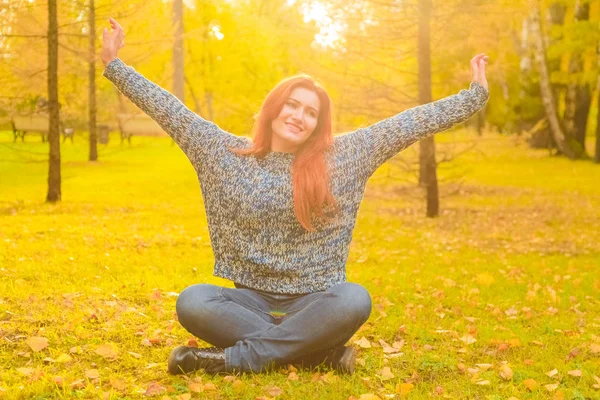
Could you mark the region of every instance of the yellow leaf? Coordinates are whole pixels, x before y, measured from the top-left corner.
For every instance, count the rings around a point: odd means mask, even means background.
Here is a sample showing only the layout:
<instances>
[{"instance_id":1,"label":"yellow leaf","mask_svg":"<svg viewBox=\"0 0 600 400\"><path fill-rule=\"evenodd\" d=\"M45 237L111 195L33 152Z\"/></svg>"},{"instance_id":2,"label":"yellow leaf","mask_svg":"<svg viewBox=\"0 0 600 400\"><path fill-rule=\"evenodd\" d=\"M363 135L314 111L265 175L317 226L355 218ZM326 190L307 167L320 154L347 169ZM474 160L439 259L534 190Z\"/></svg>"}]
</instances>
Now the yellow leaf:
<instances>
[{"instance_id":1,"label":"yellow leaf","mask_svg":"<svg viewBox=\"0 0 600 400\"><path fill-rule=\"evenodd\" d=\"M187 393L179 395L178 394L177 400L190 400L191 398L191 393Z\"/></svg>"},{"instance_id":2,"label":"yellow leaf","mask_svg":"<svg viewBox=\"0 0 600 400\"><path fill-rule=\"evenodd\" d=\"M362 348L371 348L372 346L368 339L367 340L364 336L360 339L353 342Z\"/></svg>"},{"instance_id":3,"label":"yellow leaf","mask_svg":"<svg viewBox=\"0 0 600 400\"><path fill-rule=\"evenodd\" d=\"M143 394L146 396L153 396L158 395L166 391L166 388L165 388L161 386L156 382L152 382L148 387L145 393Z\"/></svg>"},{"instance_id":4,"label":"yellow leaf","mask_svg":"<svg viewBox=\"0 0 600 400\"><path fill-rule=\"evenodd\" d=\"M28 376L32 374L34 370L31 368L17 368L16 370L20 373L24 375Z\"/></svg>"},{"instance_id":5,"label":"yellow leaf","mask_svg":"<svg viewBox=\"0 0 600 400\"><path fill-rule=\"evenodd\" d=\"M476 342L477 340L471 335L465 335L459 339L464 342L464 343L468 345Z\"/></svg>"},{"instance_id":6,"label":"yellow leaf","mask_svg":"<svg viewBox=\"0 0 600 400\"><path fill-rule=\"evenodd\" d=\"M393 379L395 376L391 371L390 367L385 367L380 371L379 372L381 380L386 380Z\"/></svg>"},{"instance_id":7,"label":"yellow leaf","mask_svg":"<svg viewBox=\"0 0 600 400\"><path fill-rule=\"evenodd\" d=\"M244 388L245 386L244 382L238 379L236 379L232 384L232 388L236 390L240 390Z\"/></svg>"},{"instance_id":8,"label":"yellow leaf","mask_svg":"<svg viewBox=\"0 0 600 400\"><path fill-rule=\"evenodd\" d=\"M367 394L362 394L359 398L359 400L380 400L382 399L378 396L374 394L369 393Z\"/></svg>"},{"instance_id":9,"label":"yellow leaf","mask_svg":"<svg viewBox=\"0 0 600 400\"><path fill-rule=\"evenodd\" d=\"M65 353L63 353L59 355L60 356L54 361L60 363L64 363L72 361L72 357Z\"/></svg>"},{"instance_id":10,"label":"yellow leaf","mask_svg":"<svg viewBox=\"0 0 600 400\"><path fill-rule=\"evenodd\" d=\"M217 390L216 386L211 382L207 382L209 383L204 384L203 388L205 392L206 391L213 391Z\"/></svg>"},{"instance_id":11,"label":"yellow leaf","mask_svg":"<svg viewBox=\"0 0 600 400\"><path fill-rule=\"evenodd\" d=\"M410 383L401 383L397 384L395 389L396 393L400 393L402 396L406 395L411 391L413 390L414 386L414 384Z\"/></svg>"},{"instance_id":12,"label":"yellow leaf","mask_svg":"<svg viewBox=\"0 0 600 400\"><path fill-rule=\"evenodd\" d=\"M95 379L100 377L99 371L96 369L85 370L85 377L89 379Z\"/></svg>"},{"instance_id":13,"label":"yellow leaf","mask_svg":"<svg viewBox=\"0 0 600 400\"><path fill-rule=\"evenodd\" d=\"M490 381L488 380L480 380L482 381L477 381L476 384L479 385L490 385Z\"/></svg>"},{"instance_id":14,"label":"yellow leaf","mask_svg":"<svg viewBox=\"0 0 600 400\"><path fill-rule=\"evenodd\" d=\"M509 339L508 342L509 343L511 347L519 347L521 346L521 342L519 338L511 338L513 339Z\"/></svg>"},{"instance_id":15,"label":"yellow leaf","mask_svg":"<svg viewBox=\"0 0 600 400\"><path fill-rule=\"evenodd\" d=\"M297 380L299 379L297 374L295 373L297 372L290 372L290 374L288 376L288 380Z\"/></svg>"},{"instance_id":16,"label":"yellow leaf","mask_svg":"<svg viewBox=\"0 0 600 400\"><path fill-rule=\"evenodd\" d=\"M546 374L547 376L552 377L557 374L558 374L558 370L557 369L553 369L553 370L547 372Z\"/></svg>"},{"instance_id":17,"label":"yellow leaf","mask_svg":"<svg viewBox=\"0 0 600 400\"><path fill-rule=\"evenodd\" d=\"M528 390L532 391L536 389L538 384L537 383L534 379L527 379L523 381L523 383Z\"/></svg>"},{"instance_id":18,"label":"yellow leaf","mask_svg":"<svg viewBox=\"0 0 600 400\"><path fill-rule=\"evenodd\" d=\"M593 342L590 346L590 352L593 354L599 354L600 352L600 344L594 343Z\"/></svg>"},{"instance_id":19,"label":"yellow leaf","mask_svg":"<svg viewBox=\"0 0 600 400\"><path fill-rule=\"evenodd\" d=\"M107 359L114 359L118 357L118 350L115 345L111 343L107 343L100 346L95 350L96 353L101 356Z\"/></svg>"},{"instance_id":20,"label":"yellow leaf","mask_svg":"<svg viewBox=\"0 0 600 400\"><path fill-rule=\"evenodd\" d=\"M582 375L582 371L580 370L572 370L567 372L569 376L570 375L576 377L581 377Z\"/></svg>"},{"instance_id":21,"label":"yellow leaf","mask_svg":"<svg viewBox=\"0 0 600 400\"><path fill-rule=\"evenodd\" d=\"M48 347L48 339L44 337L30 337L25 341L34 352L38 352Z\"/></svg>"},{"instance_id":22,"label":"yellow leaf","mask_svg":"<svg viewBox=\"0 0 600 400\"><path fill-rule=\"evenodd\" d=\"M549 392L553 392L555 390L559 387L559 383L554 383L556 384L548 384L544 386Z\"/></svg>"},{"instance_id":23,"label":"yellow leaf","mask_svg":"<svg viewBox=\"0 0 600 400\"><path fill-rule=\"evenodd\" d=\"M493 367L493 364L474 364L478 367L484 371L486 371L492 367Z\"/></svg>"},{"instance_id":24,"label":"yellow leaf","mask_svg":"<svg viewBox=\"0 0 600 400\"><path fill-rule=\"evenodd\" d=\"M190 382L188 385L188 387L191 392L200 393L204 391L204 387L202 383L196 382Z\"/></svg>"},{"instance_id":25,"label":"yellow leaf","mask_svg":"<svg viewBox=\"0 0 600 400\"><path fill-rule=\"evenodd\" d=\"M511 368L507 365L502 365L499 369L499 373L502 378L506 380L511 380L513 377L513 372Z\"/></svg>"},{"instance_id":26,"label":"yellow leaf","mask_svg":"<svg viewBox=\"0 0 600 400\"><path fill-rule=\"evenodd\" d=\"M556 392L552 398L552 400L564 400L565 398L565 393L561 390L560 390Z\"/></svg>"}]
</instances>

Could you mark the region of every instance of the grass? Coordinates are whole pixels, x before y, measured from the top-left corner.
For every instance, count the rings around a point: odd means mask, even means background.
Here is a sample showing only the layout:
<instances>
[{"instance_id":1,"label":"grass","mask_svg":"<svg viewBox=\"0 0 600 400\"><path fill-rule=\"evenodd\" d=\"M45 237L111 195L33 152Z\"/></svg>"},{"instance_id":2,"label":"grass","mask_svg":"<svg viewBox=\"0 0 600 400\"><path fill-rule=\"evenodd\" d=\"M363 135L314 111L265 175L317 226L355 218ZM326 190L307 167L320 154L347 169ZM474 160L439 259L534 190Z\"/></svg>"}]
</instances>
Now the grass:
<instances>
[{"instance_id":1,"label":"grass","mask_svg":"<svg viewBox=\"0 0 600 400\"><path fill-rule=\"evenodd\" d=\"M518 138L495 136L475 137L466 131L438 134L438 156L448 152L461 155L440 165L441 217L424 219L424 200L413 175L406 167L416 160L416 145L379 169L369 182L358 218L347 266L348 280L365 285L375 304L370 318L349 343L359 349L359 363L353 377L340 376L328 370L291 372L287 369L267 374L229 377L194 374L188 377L166 375L166 360L171 349L193 338L175 321L176 294L193 283L210 283L231 287L231 282L212 276L213 259L200 190L194 171L182 152L166 138L134 138L132 146L115 143L100 146L100 162L87 163L87 146L82 137L62 145L62 203L46 204L47 146L35 138L13 144L9 132L0 133L0 398L82 398L137 399L156 390L157 398L276 399L362 399L377 398L532 399L600 399L594 375L600 376L600 213L600 166L588 161L571 162L528 147ZM399 357L385 357L379 339L402 348ZM30 337L47 337L48 347L36 352L26 343Z\"/></svg>"}]
</instances>

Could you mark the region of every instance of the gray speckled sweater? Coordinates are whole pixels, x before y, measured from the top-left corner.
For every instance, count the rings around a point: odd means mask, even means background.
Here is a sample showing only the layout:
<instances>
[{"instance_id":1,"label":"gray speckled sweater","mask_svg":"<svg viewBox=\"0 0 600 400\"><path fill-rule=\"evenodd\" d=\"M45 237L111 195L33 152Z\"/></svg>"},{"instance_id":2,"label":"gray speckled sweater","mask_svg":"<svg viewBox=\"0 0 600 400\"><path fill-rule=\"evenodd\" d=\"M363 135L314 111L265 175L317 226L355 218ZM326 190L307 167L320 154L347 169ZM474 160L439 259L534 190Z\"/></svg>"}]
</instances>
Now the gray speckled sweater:
<instances>
[{"instance_id":1,"label":"gray speckled sweater","mask_svg":"<svg viewBox=\"0 0 600 400\"><path fill-rule=\"evenodd\" d=\"M411 108L368 127L335 137L333 146L327 153L332 192L339 204L341 213L336 222L319 226L317 232L306 232L296 219L293 208L291 169L294 153L272 152L261 160L251 156L238 156L226 147L245 148L251 147L251 140L225 131L186 108L175 96L148 80L117 58L108 64L103 74L127 97L154 120L175 140L194 166L200 183L206 211L210 238L215 258L214 275L228 279L247 287L268 292L298 294L320 291L345 281L345 268L357 215L367 180L380 165L414 142L465 121L484 106L488 98L488 91L477 82L472 82L469 89L428 104Z\"/></svg>"}]
</instances>

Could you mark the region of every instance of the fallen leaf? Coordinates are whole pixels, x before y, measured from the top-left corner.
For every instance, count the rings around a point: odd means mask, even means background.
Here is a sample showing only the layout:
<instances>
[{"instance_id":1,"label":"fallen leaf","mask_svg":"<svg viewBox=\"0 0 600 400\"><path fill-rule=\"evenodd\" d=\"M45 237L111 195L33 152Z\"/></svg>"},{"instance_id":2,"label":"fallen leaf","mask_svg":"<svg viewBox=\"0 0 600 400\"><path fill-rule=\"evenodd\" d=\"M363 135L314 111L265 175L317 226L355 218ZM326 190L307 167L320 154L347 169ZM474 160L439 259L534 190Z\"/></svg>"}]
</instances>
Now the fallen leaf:
<instances>
[{"instance_id":1,"label":"fallen leaf","mask_svg":"<svg viewBox=\"0 0 600 400\"><path fill-rule=\"evenodd\" d=\"M468 345L476 342L477 340L471 335L465 335L459 339L464 342L464 343Z\"/></svg>"},{"instance_id":2,"label":"fallen leaf","mask_svg":"<svg viewBox=\"0 0 600 400\"><path fill-rule=\"evenodd\" d=\"M61 353L56 359L55 362L62 363L66 363L72 361L72 357L69 355L65 353Z\"/></svg>"},{"instance_id":3,"label":"fallen leaf","mask_svg":"<svg viewBox=\"0 0 600 400\"><path fill-rule=\"evenodd\" d=\"M73 381L69 386L75 389L82 389L86 387L86 383L84 379L78 379L80 380Z\"/></svg>"},{"instance_id":4,"label":"fallen leaf","mask_svg":"<svg viewBox=\"0 0 600 400\"><path fill-rule=\"evenodd\" d=\"M511 368L507 365L502 365L499 369L499 373L501 377L505 380L511 380L513 377L513 372Z\"/></svg>"},{"instance_id":5,"label":"fallen leaf","mask_svg":"<svg viewBox=\"0 0 600 400\"><path fill-rule=\"evenodd\" d=\"M414 384L410 383L398 383L395 389L396 393L400 393L403 396L407 395L409 392L413 390L414 386Z\"/></svg>"},{"instance_id":6,"label":"fallen leaf","mask_svg":"<svg viewBox=\"0 0 600 400\"><path fill-rule=\"evenodd\" d=\"M177 400L190 400L191 398L191 393L185 393L177 396Z\"/></svg>"},{"instance_id":7,"label":"fallen leaf","mask_svg":"<svg viewBox=\"0 0 600 400\"><path fill-rule=\"evenodd\" d=\"M52 382L59 386L62 386L64 382L64 380L62 376L53 376L51 379Z\"/></svg>"},{"instance_id":8,"label":"fallen leaf","mask_svg":"<svg viewBox=\"0 0 600 400\"><path fill-rule=\"evenodd\" d=\"M89 379L95 379L100 377L99 371L96 369L85 370L85 377L87 377Z\"/></svg>"},{"instance_id":9,"label":"fallen leaf","mask_svg":"<svg viewBox=\"0 0 600 400\"><path fill-rule=\"evenodd\" d=\"M593 342L590 346L590 352L593 354L600 354L600 344L594 343Z\"/></svg>"},{"instance_id":10,"label":"fallen leaf","mask_svg":"<svg viewBox=\"0 0 600 400\"><path fill-rule=\"evenodd\" d=\"M382 399L378 396L374 394L368 393L369 394L364 394L360 395L359 400L380 400Z\"/></svg>"},{"instance_id":11,"label":"fallen leaf","mask_svg":"<svg viewBox=\"0 0 600 400\"><path fill-rule=\"evenodd\" d=\"M544 386L549 392L553 392L554 391L559 387L559 383L554 383L556 384L547 384Z\"/></svg>"},{"instance_id":12,"label":"fallen leaf","mask_svg":"<svg viewBox=\"0 0 600 400\"><path fill-rule=\"evenodd\" d=\"M17 368L16 370L20 373L24 375L29 376L32 374L34 370L32 368L28 368L22 367L24 368Z\"/></svg>"},{"instance_id":13,"label":"fallen leaf","mask_svg":"<svg viewBox=\"0 0 600 400\"><path fill-rule=\"evenodd\" d=\"M493 364L474 364L478 367L484 371L486 371L492 367L493 367Z\"/></svg>"},{"instance_id":14,"label":"fallen leaf","mask_svg":"<svg viewBox=\"0 0 600 400\"><path fill-rule=\"evenodd\" d=\"M527 379L523 381L523 383L528 390L532 391L536 389L538 385L536 381L533 379Z\"/></svg>"},{"instance_id":15,"label":"fallen leaf","mask_svg":"<svg viewBox=\"0 0 600 400\"><path fill-rule=\"evenodd\" d=\"M128 354L129 354L135 358L137 358L138 359L142 357L140 354L133 352L128 352Z\"/></svg>"},{"instance_id":16,"label":"fallen leaf","mask_svg":"<svg viewBox=\"0 0 600 400\"><path fill-rule=\"evenodd\" d=\"M26 341L27 345L35 352L38 352L48 347L48 339L44 337L29 337Z\"/></svg>"},{"instance_id":17,"label":"fallen leaf","mask_svg":"<svg viewBox=\"0 0 600 400\"><path fill-rule=\"evenodd\" d=\"M118 357L118 351L117 346L111 343L107 343L100 346L95 350L96 354L97 354L107 359L114 359Z\"/></svg>"},{"instance_id":18,"label":"fallen leaf","mask_svg":"<svg viewBox=\"0 0 600 400\"><path fill-rule=\"evenodd\" d=\"M297 380L299 379L297 374L295 373L297 372L290 372L288 376L288 380Z\"/></svg>"},{"instance_id":19,"label":"fallen leaf","mask_svg":"<svg viewBox=\"0 0 600 400\"><path fill-rule=\"evenodd\" d=\"M360 339L355 341L354 344L356 344L362 348L371 348L372 346L368 339L367 340L364 336Z\"/></svg>"},{"instance_id":20,"label":"fallen leaf","mask_svg":"<svg viewBox=\"0 0 600 400\"><path fill-rule=\"evenodd\" d=\"M236 390L240 390L244 388L245 386L244 382L238 379L236 379L232 384L232 388Z\"/></svg>"},{"instance_id":21,"label":"fallen leaf","mask_svg":"<svg viewBox=\"0 0 600 400\"><path fill-rule=\"evenodd\" d=\"M547 376L552 377L556 375L557 373L558 375L558 371L557 369L553 369L553 370L547 372L546 374Z\"/></svg>"},{"instance_id":22,"label":"fallen leaf","mask_svg":"<svg viewBox=\"0 0 600 400\"><path fill-rule=\"evenodd\" d=\"M393 379L395 376L391 371L390 367L385 367L380 371L379 372L381 380L386 380Z\"/></svg>"},{"instance_id":23,"label":"fallen leaf","mask_svg":"<svg viewBox=\"0 0 600 400\"><path fill-rule=\"evenodd\" d=\"M166 388L161 386L156 382L151 382L144 394L146 396L150 397L158 395L166 391Z\"/></svg>"},{"instance_id":24,"label":"fallen leaf","mask_svg":"<svg viewBox=\"0 0 600 400\"><path fill-rule=\"evenodd\" d=\"M481 380L476 382L475 383L475 384L480 385L490 385L490 381L488 380Z\"/></svg>"},{"instance_id":25,"label":"fallen leaf","mask_svg":"<svg viewBox=\"0 0 600 400\"><path fill-rule=\"evenodd\" d=\"M217 389L213 382L207 382L209 383L204 384L204 391L216 391Z\"/></svg>"},{"instance_id":26,"label":"fallen leaf","mask_svg":"<svg viewBox=\"0 0 600 400\"><path fill-rule=\"evenodd\" d=\"M188 387L191 392L200 393L204 391L204 386L202 383L196 382L190 382L188 385Z\"/></svg>"},{"instance_id":27,"label":"fallen leaf","mask_svg":"<svg viewBox=\"0 0 600 400\"><path fill-rule=\"evenodd\" d=\"M569 376L570 375L576 377L581 377L582 375L582 371L580 370L572 370L567 372Z\"/></svg>"},{"instance_id":28,"label":"fallen leaf","mask_svg":"<svg viewBox=\"0 0 600 400\"><path fill-rule=\"evenodd\" d=\"M271 396L275 397L280 395L283 394L283 390L280 387L276 386L269 386L265 391Z\"/></svg>"},{"instance_id":29,"label":"fallen leaf","mask_svg":"<svg viewBox=\"0 0 600 400\"><path fill-rule=\"evenodd\" d=\"M116 378L110 378L109 382L112 387L118 391L124 391L127 387L126 383L123 381Z\"/></svg>"}]
</instances>

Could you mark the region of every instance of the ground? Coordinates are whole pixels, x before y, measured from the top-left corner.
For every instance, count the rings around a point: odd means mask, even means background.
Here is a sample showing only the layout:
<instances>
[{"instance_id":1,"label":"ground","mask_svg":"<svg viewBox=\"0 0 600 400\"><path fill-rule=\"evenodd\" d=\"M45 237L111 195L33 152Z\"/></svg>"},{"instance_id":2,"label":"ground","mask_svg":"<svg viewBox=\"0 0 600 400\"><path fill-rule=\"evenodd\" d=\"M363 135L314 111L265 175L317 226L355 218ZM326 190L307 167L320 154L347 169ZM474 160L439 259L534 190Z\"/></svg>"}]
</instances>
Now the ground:
<instances>
[{"instance_id":1,"label":"ground","mask_svg":"<svg viewBox=\"0 0 600 400\"><path fill-rule=\"evenodd\" d=\"M416 145L380 168L370 180L359 213L347 266L347 280L364 285L371 294L374 307L370 318L349 343L360 351L355 375L348 378L323 368L319 371L284 369L270 374L214 377L199 372L188 377L166 375L166 360L171 349L194 339L176 321L175 304L177 293L194 283L211 283L231 287L233 283L212 276L213 260L200 190L192 166L169 138L133 138L133 145L100 145L99 162L86 162L87 144L81 137L62 145L62 203L46 204L47 148L36 136L13 145L10 132L0 134L0 398L87 398L130 399L142 398L289 399L465 398L476 399L600 399L600 165L551 156L547 151L529 149L522 138L489 134L479 137L462 129L437 135L438 159L453 153L454 160L440 164L441 208L440 218L425 219L425 200L407 166L416 159Z\"/></svg>"}]
</instances>

